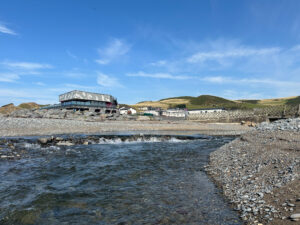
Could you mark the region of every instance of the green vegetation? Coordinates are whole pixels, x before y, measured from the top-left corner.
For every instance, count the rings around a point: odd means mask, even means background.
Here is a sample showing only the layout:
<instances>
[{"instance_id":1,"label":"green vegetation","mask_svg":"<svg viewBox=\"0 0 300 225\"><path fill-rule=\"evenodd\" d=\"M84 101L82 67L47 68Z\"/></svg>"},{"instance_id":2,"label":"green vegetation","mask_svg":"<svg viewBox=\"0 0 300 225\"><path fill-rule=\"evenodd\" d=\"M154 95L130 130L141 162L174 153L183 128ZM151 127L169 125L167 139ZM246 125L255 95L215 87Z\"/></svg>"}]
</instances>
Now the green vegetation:
<instances>
[{"instance_id":1,"label":"green vegetation","mask_svg":"<svg viewBox=\"0 0 300 225\"><path fill-rule=\"evenodd\" d=\"M42 106L32 102L29 103L23 103L18 106L19 108L26 109L30 109L39 108Z\"/></svg>"},{"instance_id":2,"label":"green vegetation","mask_svg":"<svg viewBox=\"0 0 300 225\"><path fill-rule=\"evenodd\" d=\"M215 96L207 95L203 95L196 97L188 96L184 96L168 98L162 99L158 101L147 101L140 103L136 104L137 107L142 106L146 106L161 107L165 109L170 108L182 108L184 107L188 109L214 108L237 109L247 110L248 109L260 108L273 106L288 105L293 105L300 104L300 96L296 97L280 98L273 99L253 100L235 100L235 101Z\"/></svg>"},{"instance_id":3,"label":"green vegetation","mask_svg":"<svg viewBox=\"0 0 300 225\"><path fill-rule=\"evenodd\" d=\"M286 104L289 105L299 105L300 103L300 96L297 96L297 97L290 99L286 100Z\"/></svg>"},{"instance_id":4,"label":"green vegetation","mask_svg":"<svg viewBox=\"0 0 300 225\"><path fill-rule=\"evenodd\" d=\"M187 96L164 99L163 99L158 102L169 100L167 101L170 102L169 107L174 108L175 108L183 104L173 104L177 101L176 100L180 101L184 100L188 100L188 104L185 104L187 109L192 109L211 108L215 108L236 109L250 109L259 107L263 107L258 105L250 102L238 102L215 96L207 95L200 95L202 96L195 97ZM171 100L173 100L174 103L171 103Z\"/></svg>"},{"instance_id":5,"label":"green vegetation","mask_svg":"<svg viewBox=\"0 0 300 225\"><path fill-rule=\"evenodd\" d=\"M259 100L237 100L237 102L246 103L256 104L259 103ZM278 99L274 99L275 101Z\"/></svg>"}]
</instances>

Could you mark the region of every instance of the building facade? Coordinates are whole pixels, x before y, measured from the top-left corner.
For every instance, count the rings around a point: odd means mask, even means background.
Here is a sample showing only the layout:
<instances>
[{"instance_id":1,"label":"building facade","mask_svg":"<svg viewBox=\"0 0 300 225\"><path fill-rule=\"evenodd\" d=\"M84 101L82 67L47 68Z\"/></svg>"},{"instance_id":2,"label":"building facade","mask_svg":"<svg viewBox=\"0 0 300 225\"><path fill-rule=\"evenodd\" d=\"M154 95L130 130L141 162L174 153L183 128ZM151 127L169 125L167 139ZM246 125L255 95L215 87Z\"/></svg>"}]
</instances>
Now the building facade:
<instances>
[{"instance_id":1,"label":"building facade","mask_svg":"<svg viewBox=\"0 0 300 225\"><path fill-rule=\"evenodd\" d=\"M74 90L60 95L59 94L59 98L60 104L49 106L43 108L55 108L71 110L76 111L89 111L93 112L109 114L112 113L117 113L117 108L118 104L117 99L110 95L88 92Z\"/></svg>"},{"instance_id":2,"label":"building facade","mask_svg":"<svg viewBox=\"0 0 300 225\"><path fill-rule=\"evenodd\" d=\"M162 116L171 117L182 118L186 118L187 114L187 111L182 109L169 109L167 110L162 112Z\"/></svg>"},{"instance_id":3,"label":"building facade","mask_svg":"<svg viewBox=\"0 0 300 225\"><path fill-rule=\"evenodd\" d=\"M217 113L221 112L226 111L225 109L221 108L202 108L204 109L199 109L189 110L188 113L190 115L194 115L206 113Z\"/></svg>"}]
</instances>

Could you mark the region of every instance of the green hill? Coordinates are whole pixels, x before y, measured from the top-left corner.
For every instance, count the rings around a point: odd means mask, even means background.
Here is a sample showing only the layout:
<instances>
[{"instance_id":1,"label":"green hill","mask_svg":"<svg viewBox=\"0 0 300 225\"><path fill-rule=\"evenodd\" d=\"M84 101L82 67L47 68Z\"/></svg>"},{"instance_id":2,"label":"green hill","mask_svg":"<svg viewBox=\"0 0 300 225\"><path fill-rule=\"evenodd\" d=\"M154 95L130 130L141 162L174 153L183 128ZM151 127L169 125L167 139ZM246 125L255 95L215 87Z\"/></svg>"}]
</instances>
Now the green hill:
<instances>
[{"instance_id":1,"label":"green hill","mask_svg":"<svg viewBox=\"0 0 300 225\"><path fill-rule=\"evenodd\" d=\"M197 97L188 96L184 96L174 97L162 99L158 101L148 101L140 102L135 105L136 107L149 106L156 107L160 107L164 109L171 108L182 108L184 107L188 109L213 108L238 109L249 109L267 107L271 106L286 105L293 105L300 104L300 96L296 97L279 98L275 99L251 100L230 100L223 98L215 96L209 95L202 95Z\"/></svg>"}]
</instances>

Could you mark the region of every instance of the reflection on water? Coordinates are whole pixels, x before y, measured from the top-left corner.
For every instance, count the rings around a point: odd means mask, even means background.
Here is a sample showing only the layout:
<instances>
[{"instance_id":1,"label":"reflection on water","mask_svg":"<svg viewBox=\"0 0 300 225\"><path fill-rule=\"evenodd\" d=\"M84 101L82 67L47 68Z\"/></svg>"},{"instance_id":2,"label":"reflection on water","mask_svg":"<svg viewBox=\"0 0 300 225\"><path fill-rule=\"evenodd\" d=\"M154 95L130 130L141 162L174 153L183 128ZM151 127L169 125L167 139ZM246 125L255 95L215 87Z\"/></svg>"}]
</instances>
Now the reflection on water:
<instances>
[{"instance_id":1,"label":"reflection on water","mask_svg":"<svg viewBox=\"0 0 300 225\"><path fill-rule=\"evenodd\" d=\"M209 153L218 147L228 142L232 138L217 137L213 138L189 140L178 140L174 137L167 141L152 139L148 141L136 141L129 144L123 141L105 142L88 145L78 145L62 147L53 146L45 148L41 148L33 144L26 144L30 149L28 157L9 161L0 160L0 224L241 224L237 216L224 202L217 190L203 171L203 167L207 162Z\"/></svg>"}]
</instances>

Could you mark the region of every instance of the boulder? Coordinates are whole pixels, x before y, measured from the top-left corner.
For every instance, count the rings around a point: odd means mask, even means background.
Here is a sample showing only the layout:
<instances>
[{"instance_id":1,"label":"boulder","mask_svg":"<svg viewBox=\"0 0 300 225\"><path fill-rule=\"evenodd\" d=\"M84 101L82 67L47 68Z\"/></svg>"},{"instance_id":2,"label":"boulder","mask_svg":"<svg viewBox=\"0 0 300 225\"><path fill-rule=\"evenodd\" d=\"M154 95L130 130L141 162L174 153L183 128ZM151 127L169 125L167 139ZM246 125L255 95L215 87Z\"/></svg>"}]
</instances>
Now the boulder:
<instances>
[{"instance_id":1,"label":"boulder","mask_svg":"<svg viewBox=\"0 0 300 225\"><path fill-rule=\"evenodd\" d=\"M300 213L295 213L297 214L292 214L290 217L291 220L295 221L299 221L300 219Z\"/></svg>"}]
</instances>

